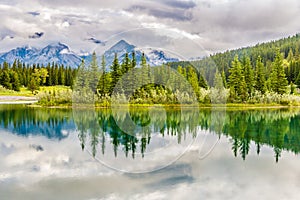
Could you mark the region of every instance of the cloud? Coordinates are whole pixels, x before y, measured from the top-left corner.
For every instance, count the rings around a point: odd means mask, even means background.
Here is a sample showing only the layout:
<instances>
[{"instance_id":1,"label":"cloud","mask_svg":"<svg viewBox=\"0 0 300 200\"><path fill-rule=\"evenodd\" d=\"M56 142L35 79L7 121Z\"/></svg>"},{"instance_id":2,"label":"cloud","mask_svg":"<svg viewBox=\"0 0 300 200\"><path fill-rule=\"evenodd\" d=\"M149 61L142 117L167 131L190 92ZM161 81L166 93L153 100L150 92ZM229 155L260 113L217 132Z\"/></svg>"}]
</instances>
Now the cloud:
<instances>
[{"instance_id":1,"label":"cloud","mask_svg":"<svg viewBox=\"0 0 300 200\"><path fill-rule=\"evenodd\" d=\"M41 14L38 12L29 12L27 13L33 16L37 16Z\"/></svg>"},{"instance_id":2,"label":"cloud","mask_svg":"<svg viewBox=\"0 0 300 200\"><path fill-rule=\"evenodd\" d=\"M87 39L87 40L92 42L96 44L100 44L104 46L105 44L106 43L102 41L94 38L92 37L90 38Z\"/></svg>"},{"instance_id":3,"label":"cloud","mask_svg":"<svg viewBox=\"0 0 300 200\"><path fill-rule=\"evenodd\" d=\"M183 12L173 12L167 11L156 9L150 9L149 12L149 14L155 17L160 19L163 18L171 19L181 21L185 21L193 19L191 13Z\"/></svg>"},{"instance_id":4,"label":"cloud","mask_svg":"<svg viewBox=\"0 0 300 200\"><path fill-rule=\"evenodd\" d=\"M41 37L45 34L42 32L35 32L33 35L27 36L31 39L36 39Z\"/></svg>"},{"instance_id":5,"label":"cloud","mask_svg":"<svg viewBox=\"0 0 300 200\"><path fill-rule=\"evenodd\" d=\"M167 5L172 7L184 9L188 9L196 7L197 4L195 2L191 1L186 1L170 0L166 0L168 1L163 1L161 2Z\"/></svg>"},{"instance_id":6,"label":"cloud","mask_svg":"<svg viewBox=\"0 0 300 200\"><path fill-rule=\"evenodd\" d=\"M145 24L157 24L195 37L189 39L197 42L210 52L216 52L280 38L299 32L300 2L296 0L281 1L277 0L269 0L263 1L257 0L247 1L243 0L221 1L204 0L194 1L181 0L153 1L140 1L134 0L129 2L88 0L84 3L78 0L70 1L66 0L42 1L37 2L32 0L25 1L14 0L12 1L1 1L0 6L0 13L1 21L0 25L1 51L27 44L35 46L44 46L52 42L58 41L66 43L76 52L93 50L101 47L97 41L105 41L120 33L140 28ZM128 33L122 35L130 38L138 37L143 39L132 40L133 45L140 46L145 41L155 44L160 43L165 47L171 44L180 43L167 34L163 35L157 31L153 31L149 34L143 31L140 36L131 31L132 35ZM178 48L183 55L189 49L189 57L202 55L196 55L199 49ZM34 33L42 33L47 33L40 37ZM29 35L40 40L34 40ZM96 40L86 40L92 37Z\"/></svg>"}]
</instances>

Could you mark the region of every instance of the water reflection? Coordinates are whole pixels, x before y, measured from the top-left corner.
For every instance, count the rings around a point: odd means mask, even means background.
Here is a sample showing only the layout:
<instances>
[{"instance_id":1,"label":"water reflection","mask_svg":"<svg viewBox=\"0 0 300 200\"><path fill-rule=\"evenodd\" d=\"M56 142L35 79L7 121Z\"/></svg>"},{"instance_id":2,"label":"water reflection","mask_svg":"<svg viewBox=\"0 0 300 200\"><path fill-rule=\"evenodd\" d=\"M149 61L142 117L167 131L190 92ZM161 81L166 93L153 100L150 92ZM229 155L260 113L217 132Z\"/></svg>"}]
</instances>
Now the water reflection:
<instances>
[{"instance_id":1,"label":"water reflection","mask_svg":"<svg viewBox=\"0 0 300 200\"><path fill-rule=\"evenodd\" d=\"M24 105L0 105L0 126L8 131L21 136L44 136L50 139L55 139L59 140L63 139L67 137L70 131L75 130L75 125L72 119L72 113L67 109L54 109L36 108L28 107Z\"/></svg>"},{"instance_id":2,"label":"water reflection","mask_svg":"<svg viewBox=\"0 0 300 200\"><path fill-rule=\"evenodd\" d=\"M34 108L18 105L5 105L0 108L0 126L5 129L15 134L26 137L32 135L41 135L51 139L61 140L68 137L68 132L77 130L79 140L82 149L90 148L93 156L107 153L107 149L113 149L114 156L117 157L119 152L124 152L125 156L135 158L138 152L144 158L148 148L157 148L168 144L161 141L151 147L154 138L174 138L179 145L186 140L186 136L196 137L200 130L206 130L218 135L228 137L230 140L234 156L240 156L245 160L250 150L251 142L255 143L257 154L260 154L261 148L265 145L273 148L275 160L278 161L283 151L289 151L298 154L300 150L300 113L296 110L285 109L253 110L246 110L226 111L218 110L202 109L199 114L188 108L183 110L167 108L165 110L131 109L129 114L120 110L114 118L111 111L107 109L103 109L95 111L91 110L77 110L75 116L72 110L68 109L56 109ZM124 122L130 117L138 125L129 129L132 131L129 135L118 127L115 121ZM219 117L224 115L224 119Z\"/></svg>"}]
</instances>

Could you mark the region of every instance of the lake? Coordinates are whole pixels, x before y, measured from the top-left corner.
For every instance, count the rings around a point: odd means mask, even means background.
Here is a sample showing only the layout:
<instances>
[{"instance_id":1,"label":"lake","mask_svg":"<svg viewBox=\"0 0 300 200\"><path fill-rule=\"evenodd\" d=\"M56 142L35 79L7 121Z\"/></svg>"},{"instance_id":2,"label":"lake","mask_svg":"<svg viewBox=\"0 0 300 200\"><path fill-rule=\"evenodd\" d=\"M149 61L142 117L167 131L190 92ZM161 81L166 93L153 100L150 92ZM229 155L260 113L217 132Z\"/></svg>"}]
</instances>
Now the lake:
<instances>
[{"instance_id":1,"label":"lake","mask_svg":"<svg viewBox=\"0 0 300 200\"><path fill-rule=\"evenodd\" d=\"M160 106L147 108L114 109L61 109L28 107L24 105L1 105L0 110L0 199L113 199L251 199L298 199L298 191L300 187L300 110L294 108L288 109L251 109L243 110L223 109L165 108Z\"/></svg>"}]
</instances>

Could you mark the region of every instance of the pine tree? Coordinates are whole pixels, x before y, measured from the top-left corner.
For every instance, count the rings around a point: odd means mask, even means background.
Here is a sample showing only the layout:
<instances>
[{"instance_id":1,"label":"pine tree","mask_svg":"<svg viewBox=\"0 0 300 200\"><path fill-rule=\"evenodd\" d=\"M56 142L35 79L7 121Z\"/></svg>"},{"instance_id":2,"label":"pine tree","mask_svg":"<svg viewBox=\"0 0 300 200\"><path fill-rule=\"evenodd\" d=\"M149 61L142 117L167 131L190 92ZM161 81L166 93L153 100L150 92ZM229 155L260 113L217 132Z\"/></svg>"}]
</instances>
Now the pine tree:
<instances>
[{"instance_id":1,"label":"pine tree","mask_svg":"<svg viewBox=\"0 0 300 200\"><path fill-rule=\"evenodd\" d=\"M262 60L260 56L258 56L256 63L256 71L255 88L256 90L261 92L263 95L266 91L266 86L265 73L264 66L262 62Z\"/></svg>"},{"instance_id":2,"label":"pine tree","mask_svg":"<svg viewBox=\"0 0 300 200\"><path fill-rule=\"evenodd\" d=\"M202 88L208 89L208 85L206 80L205 79L202 75L203 74L200 74L198 80L199 78L199 86Z\"/></svg>"},{"instance_id":3,"label":"pine tree","mask_svg":"<svg viewBox=\"0 0 300 200\"><path fill-rule=\"evenodd\" d=\"M10 73L9 64L6 62L4 62L3 65L2 74L1 72L0 80L0 84L7 89L12 89L12 87L10 77Z\"/></svg>"},{"instance_id":4,"label":"pine tree","mask_svg":"<svg viewBox=\"0 0 300 200\"><path fill-rule=\"evenodd\" d=\"M221 74L221 76L223 81L223 85L226 89L227 88L227 84L226 77L224 70L223 70Z\"/></svg>"},{"instance_id":5,"label":"pine tree","mask_svg":"<svg viewBox=\"0 0 300 200\"><path fill-rule=\"evenodd\" d=\"M288 82L286 78L286 77L283 66L283 59L279 49L277 49L275 59L273 63L272 64L272 71L270 76L269 79L271 85L270 86L271 90L279 94L283 94L286 93Z\"/></svg>"},{"instance_id":6,"label":"pine tree","mask_svg":"<svg viewBox=\"0 0 300 200\"><path fill-rule=\"evenodd\" d=\"M147 63L146 57L144 53L142 53L141 62L141 75L140 80L141 78L141 84L143 85L149 83L150 80L149 73L150 68L148 64Z\"/></svg>"},{"instance_id":7,"label":"pine tree","mask_svg":"<svg viewBox=\"0 0 300 200\"><path fill-rule=\"evenodd\" d=\"M92 60L91 62L88 70L90 74L89 77L90 81L89 79L89 86L94 93L96 92L97 87L99 80L100 73L99 72L99 67L97 61L97 57L95 52L93 52L92 56Z\"/></svg>"},{"instance_id":8,"label":"pine tree","mask_svg":"<svg viewBox=\"0 0 300 200\"><path fill-rule=\"evenodd\" d=\"M128 72L131 67L131 64L128 53L126 51L124 59L122 63L121 69L122 75Z\"/></svg>"},{"instance_id":9,"label":"pine tree","mask_svg":"<svg viewBox=\"0 0 300 200\"><path fill-rule=\"evenodd\" d=\"M188 81L191 85L198 99L200 98L200 88L198 82L198 76L194 69L190 66L188 66L187 71L187 75Z\"/></svg>"},{"instance_id":10,"label":"pine tree","mask_svg":"<svg viewBox=\"0 0 300 200\"><path fill-rule=\"evenodd\" d=\"M32 93L33 94L35 90L38 90L39 88L37 81L34 77L32 77L29 82L28 87L28 88Z\"/></svg>"},{"instance_id":11,"label":"pine tree","mask_svg":"<svg viewBox=\"0 0 300 200\"><path fill-rule=\"evenodd\" d=\"M102 74L99 80L99 84L98 86L100 94L103 95L108 94L109 92L110 85L111 81L109 77L109 75L110 74L106 73L106 64L105 57L106 56L102 55L101 66L101 70Z\"/></svg>"},{"instance_id":12,"label":"pine tree","mask_svg":"<svg viewBox=\"0 0 300 200\"><path fill-rule=\"evenodd\" d=\"M235 94L235 97L239 100L243 101L247 100L248 93L247 92L247 86L245 80L244 74L242 72L242 67L237 55L236 55L233 61L232 62L231 67L229 71L230 72L229 79L229 83L231 87L231 90L233 90L231 94Z\"/></svg>"},{"instance_id":13,"label":"pine tree","mask_svg":"<svg viewBox=\"0 0 300 200\"><path fill-rule=\"evenodd\" d=\"M246 57L245 59L245 63L243 67L244 69L245 83L246 81L248 95L251 96L253 92L254 82L254 74L253 69L251 65L251 62L249 57Z\"/></svg>"},{"instance_id":14,"label":"pine tree","mask_svg":"<svg viewBox=\"0 0 300 200\"><path fill-rule=\"evenodd\" d=\"M120 67L117 54L116 52L115 54L112 66L111 67L112 84L111 85L110 91L111 93L118 82L121 76Z\"/></svg>"},{"instance_id":15,"label":"pine tree","mask_svg":"<svg viewBox=\"0 0 300 200\"><path fill-rule=\"evenodd\" d=\"M15 91L20 91L20 83L18 73L14 71L12 71L10 75L11 85L12 89Z\"/></svg>"},{"instance_id":16,"label":"pine tree","mask_svg":"<svg viewBox=\"0 0 300 200\"><path fill-rule=\"evenodd\" d=\"M224 86L223 82L222 77L218 70L217 69L215 74L214 81L214 88L218 89L219 90L223 89L224 87Z\"/></svg>"}]
</instances>

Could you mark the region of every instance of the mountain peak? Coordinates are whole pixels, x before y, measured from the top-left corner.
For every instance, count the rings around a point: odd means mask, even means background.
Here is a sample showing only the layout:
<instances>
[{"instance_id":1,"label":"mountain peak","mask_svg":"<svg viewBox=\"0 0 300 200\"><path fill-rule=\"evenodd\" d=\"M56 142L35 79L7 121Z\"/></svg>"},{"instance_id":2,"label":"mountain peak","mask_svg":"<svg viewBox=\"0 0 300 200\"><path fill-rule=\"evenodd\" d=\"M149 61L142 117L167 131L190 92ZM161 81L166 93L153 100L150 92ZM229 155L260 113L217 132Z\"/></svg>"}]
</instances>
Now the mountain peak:
<instances>
[{"instance_id":1,"label":"mountain peak","mask_svg":"<svg viewBox=\"0 0 300 200\"><path fill-rule=\"evenodd\" d=\"M108 50L106 51L111 52L117 53L121 52L125 51L124 50L128 52L131 52L135 47L135 46L130 44L126 41L123 39L119 41L115 44Z\"/></svg>"},{"instance_id":2,"label":"mountain peak","mask_svg":"<svg viewBox=\"0 0 300 200\"><path fill-rule=\"evenodd\" d=\"M69 48L67 45L60 42L54 42L50 44L46 47L58 48L63 49L67 48L68 50Z\"/></svg>"}]
</instances>

